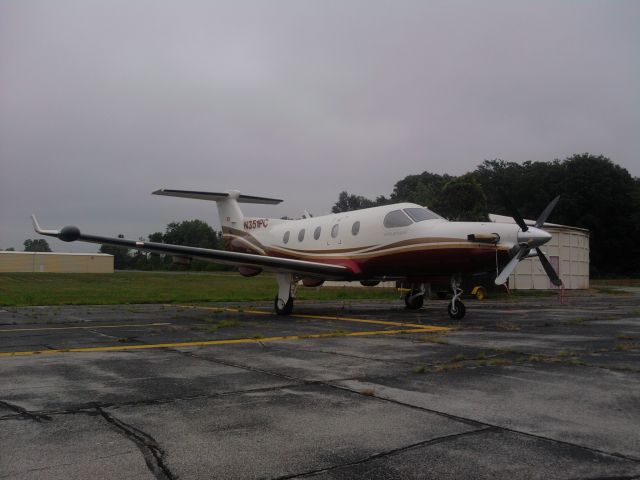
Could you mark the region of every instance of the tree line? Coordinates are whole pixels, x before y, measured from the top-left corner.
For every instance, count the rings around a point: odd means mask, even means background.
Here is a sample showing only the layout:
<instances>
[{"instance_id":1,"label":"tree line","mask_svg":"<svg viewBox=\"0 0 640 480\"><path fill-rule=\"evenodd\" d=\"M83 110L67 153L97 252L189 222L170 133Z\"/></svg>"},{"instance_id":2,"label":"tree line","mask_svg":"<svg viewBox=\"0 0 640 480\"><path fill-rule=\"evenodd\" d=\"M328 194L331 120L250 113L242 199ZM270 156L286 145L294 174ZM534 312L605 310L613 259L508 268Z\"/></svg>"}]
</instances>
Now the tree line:
<instances>
[{"instance_id":1,"label":"tree line","mask_svg":"<svg viewBox=\"0 0 640 480\"><path fill-rule=\"evenodd\" d=\"M636 246L640 235L640 178L632 177L627 170L617 165L604 156L585 153L573 155L565 159L546 162L528 161L521 164L497 159L484 161L474 170L459 176L441 175L426 171L420 174L408 176L398 181L389 196L378 196L375 200L342 191L332 209L333 213L399 202L411 202L426 206L450 220L469 221L487 221L489 213L510 215L499 194L501 188L525 218L536 219L551 199L560 193L561 199L548 221L555 223L588 229L590 233L590 267L592 276L640 276L640 249Z\"/></svg>"},{"instance_id":2,"label":"tree line","mask_svg":"<svg viewBox=\"0 0 640 480\"><path fill-rule=\"evenodd\" d=\"M146 252L110 245L100 245L99 253L114 255L114 269L153 270L189 270L208 271L229 269L226 266L198 260ZM168 224L164 232L154 232L147 237L149 242L174 244L213 249L224 249L223 243L222 232L215 230L203 220L194 219L180 222L172 222ZM142 236L139 240L146 241Z\"/></svg>"}]
</instances>

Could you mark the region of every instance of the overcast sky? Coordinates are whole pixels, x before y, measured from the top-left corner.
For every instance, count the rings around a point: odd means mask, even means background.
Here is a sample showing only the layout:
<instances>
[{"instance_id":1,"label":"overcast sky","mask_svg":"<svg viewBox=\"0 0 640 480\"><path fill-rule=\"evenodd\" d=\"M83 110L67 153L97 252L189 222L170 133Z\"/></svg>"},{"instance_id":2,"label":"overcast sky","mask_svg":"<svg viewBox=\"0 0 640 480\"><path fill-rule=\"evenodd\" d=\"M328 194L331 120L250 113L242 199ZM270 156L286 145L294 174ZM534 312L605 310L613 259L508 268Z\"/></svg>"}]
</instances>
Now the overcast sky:
<instances>
[{"instance_id":1,"label":"overcast sky","mask_svg":"<svg viewBox=\"0 0 640 480\"><path fill-rule=\"evenodd\" d=\"M349 1L345 0L231 1L50 1L5 0L0 3L0 247L21 250L24 239L35 238L28 215L36 213L43 227L56 228L72 223L89 233L137 238L161 230L171 221L199 218L219 227L214 203L149 195L160 187L214 191L236 188L247 194L284 198L281 206L245 206L246 215L298 216L304 208L317 215L328 212L342 190L371 197L390 193L397 179L424 171L459 174L472 170L485 159L548 161L583 152L605 155L640 177L640 2L634 1ZM96 251L96 245L67 244L51 239L52 248L61 251Z\"/></svg>"}]
</instances>

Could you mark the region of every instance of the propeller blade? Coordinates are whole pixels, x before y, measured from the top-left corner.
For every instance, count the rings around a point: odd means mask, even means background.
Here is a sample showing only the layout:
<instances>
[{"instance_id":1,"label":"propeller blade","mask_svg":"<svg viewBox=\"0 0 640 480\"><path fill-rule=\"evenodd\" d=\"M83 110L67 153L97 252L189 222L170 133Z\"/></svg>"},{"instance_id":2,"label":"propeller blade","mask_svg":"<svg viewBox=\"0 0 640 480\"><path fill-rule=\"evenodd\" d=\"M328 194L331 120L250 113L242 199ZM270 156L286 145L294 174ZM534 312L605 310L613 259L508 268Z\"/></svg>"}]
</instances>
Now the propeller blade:
<instances>
[{"instance_id":1,"label":"propeller blade","mask_svg":"<svg viewBox=\"0 0 640 480\"><path fill-rule=\"evenodd\" d=\"M556 286L561 286L562 282L557 273L547 258L544 254L540 249L536 247L537 255L541 263L551 282Z\"/></svg>"},{"instance_id":2,"label":"propeller blade","mask_svg":"<svg viewBox=\"0 0 640 480\"><path fill-rule=\"evenodd\" d=\"M522 230L525 233L529 228L524 221L523 217L520 214L504 191L505 190L499 189L499 193L509 213L518 225Z\"/></svg>"},{"instance_id":3,"label":"propeller blade","mask_svg":"<svg viewBox=\"0 0 640 480\"><path fill-rule=\"evenodd\" d=\"M553 210L560 199L560 195L558 195L549 203L545 209L540 215L537 220L535 224L535 228L540 228L546 221L548 217Z\"/></svg>"},{"instance_id":4,"label":"propeller blade","mask_svg":"<svg viewBox=\"0 0 640 480\"><path fill-rule=\"evenodd\" d=\"M497 285L501 285L505 283L510 275L515 269L519 261L520 261L522 252L526 250L521 248L513 257L496 278L494 283Z\"/></svg>"}]
</instances>

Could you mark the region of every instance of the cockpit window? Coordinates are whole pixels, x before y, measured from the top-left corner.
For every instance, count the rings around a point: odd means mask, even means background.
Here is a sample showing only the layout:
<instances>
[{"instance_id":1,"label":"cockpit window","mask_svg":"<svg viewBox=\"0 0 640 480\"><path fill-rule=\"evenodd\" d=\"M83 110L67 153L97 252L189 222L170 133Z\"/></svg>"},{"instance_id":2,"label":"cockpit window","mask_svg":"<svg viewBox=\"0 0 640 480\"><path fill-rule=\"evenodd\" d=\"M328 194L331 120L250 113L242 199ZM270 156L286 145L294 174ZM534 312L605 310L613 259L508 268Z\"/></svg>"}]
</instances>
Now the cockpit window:
<instances>
[{"instance_id":1,"label":"cockpit window","mask_svg":"<svg viewBox=\"0 0 640 480\"><path fill-rule=\"evenodd\" d=\"M407 208L403 210L414 222L418 222L426 220L437 219L441 219L442 217L430 210L426 208Z\"/></svg>"},{"instance_id":2,"label":"cockpit window","mask_svg":"<svg viewBox=\"0 0 640 480\"><path fill-rule=\"evenodd\" d=\"M385 227L390 228L404 227L412 224L412 220L401 210L395 210L388 213L385 217L383 223Z\"/></svg>"}]
</instances>

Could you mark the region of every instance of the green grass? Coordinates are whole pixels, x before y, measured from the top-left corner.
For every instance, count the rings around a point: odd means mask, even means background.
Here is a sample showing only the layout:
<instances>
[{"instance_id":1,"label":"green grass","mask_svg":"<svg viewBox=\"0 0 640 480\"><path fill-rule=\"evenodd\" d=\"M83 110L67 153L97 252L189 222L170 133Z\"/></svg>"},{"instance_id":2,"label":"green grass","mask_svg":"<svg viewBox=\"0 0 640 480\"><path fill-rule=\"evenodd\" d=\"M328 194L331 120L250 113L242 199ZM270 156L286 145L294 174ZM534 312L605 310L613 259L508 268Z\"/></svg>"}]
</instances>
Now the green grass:
<instances>
[{"instance_id":1,"label":"green grass","mask_svg":"<svg viewBox=\"0 0 640 480\"><path fill-rule=\"evenodd\" d=\"M130 272L119 272L111 274L1 273L0 275L0 306L61 305L74 305L203 302L273 301L277 290L275 276L268 274L247 278L234 274L213 273L209 274ZM306 300L381 299L396 300L395 289L374 288L324 287L320 289L298 287L296 299Z\"/></svg>"}]
</instances>

